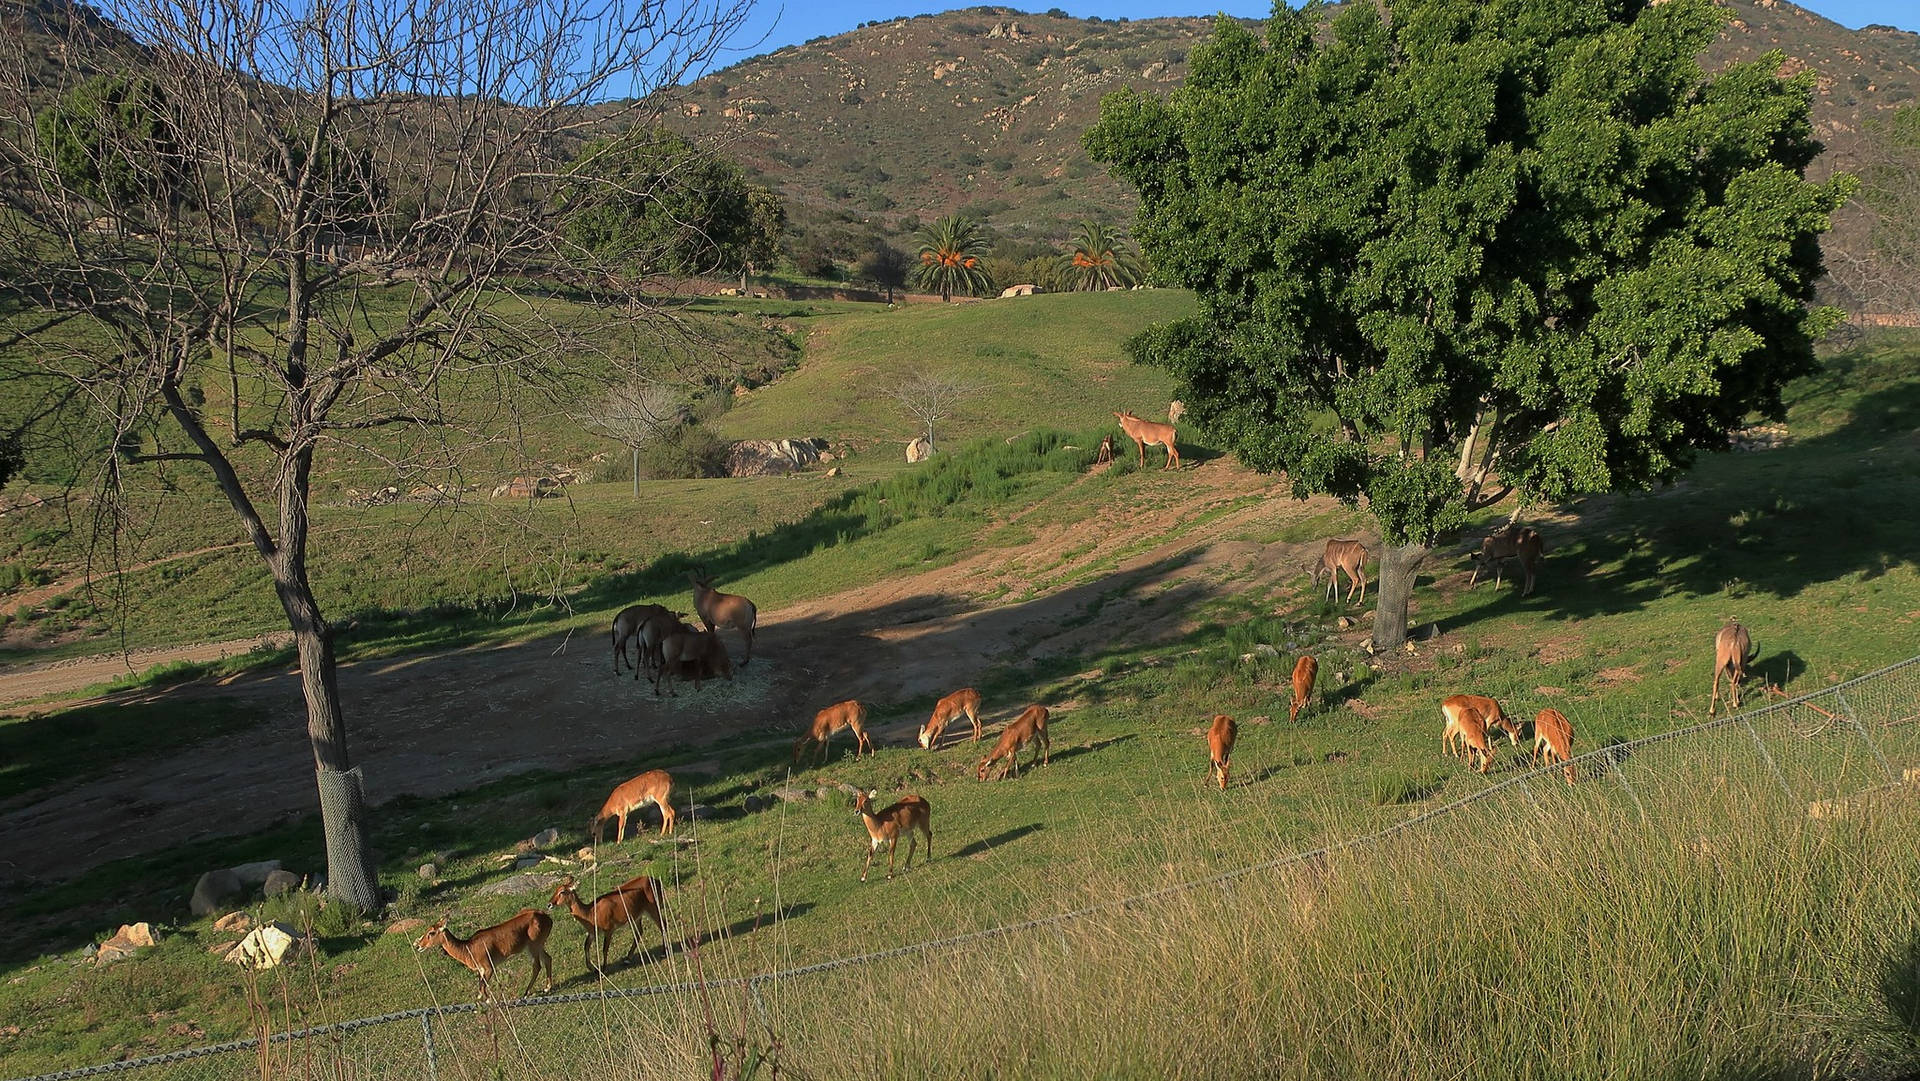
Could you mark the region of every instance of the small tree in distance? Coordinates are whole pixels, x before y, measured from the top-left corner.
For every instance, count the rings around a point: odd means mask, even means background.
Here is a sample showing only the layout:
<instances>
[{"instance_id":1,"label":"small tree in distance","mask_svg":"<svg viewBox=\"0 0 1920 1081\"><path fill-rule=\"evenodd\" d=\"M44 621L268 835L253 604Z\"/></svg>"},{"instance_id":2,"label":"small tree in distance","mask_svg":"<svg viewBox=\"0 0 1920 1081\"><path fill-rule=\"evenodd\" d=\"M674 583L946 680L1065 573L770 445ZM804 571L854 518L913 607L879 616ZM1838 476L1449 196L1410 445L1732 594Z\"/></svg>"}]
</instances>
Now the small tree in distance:
<instances>
[{"instance_id":1,"label":"small tree in distance","mask_svg":"<svg viewBox=\"0 0 1920 1081\"><path fill-rule=\"evenodd\" d=\"M858 274L886 288L886 303L893 303L895 290L905 286L914 267L913 259L905 252L883 241L879 241L858 267Z\"/></svg>"},{"instance_id":2,"label":"small tree in distance","mask_svg":"<svg viewBox=\"0 0 1920 1081\"><path fill-rule=\"evenodd\" d=\"M896 401L918 422L930 450L936 446L935 435L936 424L951 415L958 405L978 392L978 386L963 380L922 370L915 372L882 391Z\"/></svg>"},{"instance_id":3,"label":"small tree in distance","mask_svg":"<svg viewBox=\"0 0 1920 1081\"><path fill-rule=\"evenodd\" d=\"M680 388L661 382L637 377L610 389L602 399L578 418L583 425L617 440L631 451L633 495L639 497L640 454L648 445L672 438L688 420L686 396Z\"/></svg>"},{"instance_id":4,"label":"small tree in distance","mask_svg":"<svg viewBox=\"0 0 1920 1081\"><path fill-rule=\"evenodd\" d=\"M1808 306L1822 270L1818 237L1850 189L1849 177L1809 184L1803 173L1818 150L1809 121L1812 71L1782 79L1778 53L1704 77L1696 59L1727 17L1706 0L1620 5L1594 0L1388 0L1343 7L1325 34L1318 5L1276 9L1263 40L1223 17L1211 42L1194 50L1187 82L1166 101L1124 91L1107 96L1087 146L1141 193L1138 234L1163 279L1198 292L1198 315L1154 328L1129 343L1134 358L1171 369L1193 419L1255 469L1287 471L1297 498L1322 492L1370 509L1383 536L1374 639L1380 649L1402 644L1416 570L1443 537L1512 490L1547 501L1671 480L1754 411L1779 414L1783 384L1813 368L1813 343L1840 313Z\"/></svg>"}]
</instances>

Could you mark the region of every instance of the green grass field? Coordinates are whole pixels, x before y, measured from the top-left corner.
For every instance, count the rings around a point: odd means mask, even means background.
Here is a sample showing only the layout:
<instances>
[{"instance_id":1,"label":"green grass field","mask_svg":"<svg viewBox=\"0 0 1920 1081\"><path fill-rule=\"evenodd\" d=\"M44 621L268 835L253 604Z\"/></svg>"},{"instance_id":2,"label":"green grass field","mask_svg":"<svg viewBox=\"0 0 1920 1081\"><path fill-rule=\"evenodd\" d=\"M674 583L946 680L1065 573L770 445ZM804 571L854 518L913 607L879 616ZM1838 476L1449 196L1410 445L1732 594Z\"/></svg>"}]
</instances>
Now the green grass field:
<instances>
[{"instance_id":1,"label":"green grass field","mask_svg":"<svg viewBox=\"0 0 1920 1081\"><path fill-rule=\"evenodd\" d=\"M698 824L682 845L629 841L571 869L602 890L644 870L668 880L679 934L707 929L698 970L713 978L802 964L1069 910L1384 828L1515 775L1512 748L1487 779L1438 754L1438 698L1462 690L1495 695L1519 719L1552 704L1573 718L1578 752L1703 720L1712 632L1738 615L1762 646L1748 696L1765 680L1805 692L1913 655L1920 583L1910 536L1920 480L1920 337L1884 334L1828 358L1823 372L1793 387L1783 446L1710 457L1672 490L1591 500L1552 520L1538 591L1466 589L1468 537L1429 563L1413 604L1422 631L1413 654L1368 658L1301 574L1222 583L1178 599L1185 635L1152 646L1118 639L1078 656L1010 660L979 682L995 721L1029 700L1056 705L1051 764L998 785L973 782L974 746L931 752L899 746L788 775L788 733L661 751L694 800L724 808L783 784L832 789L828 797ZM1766 761L1748 744L1692 741L1635 757L1633 792L1596 776L1570 790L1552 776L1395 840L1314 865L969 949L837 972L768 993L769 1032L735 995L715 1002L727 1040L746 1018L751 1048L776 1041L795 1076L1031 1076L1896 1076L1920 1066L1911 785L1859 800L1846 818L1809 820L1806 803L1859 789L1881 765L1812 721L1765 732ZM201 869L271 856L317 867L324 848L311 817L243 838L170 848L13 899L0 946L0 1016L21 1027L0 1049L19 1073L237 1037L251 1032L243 977L205 950L232 937L186 917L183 895ZM939 473L855 458L843 489L813 477L730 489L767 494L711 542L665 539L660 549L719 560L767 606L821 594L1127 506L1180 506L1183 476L1123 468L1100 477L1009 463L1062 453L1044 440L948 457ZM374 841L396 901L379 925L293 901L254 904L255 915L312 922L321 954L265 981L278 1027L469 998L474 980L445 957L416 955L384 921L446 914L467 930L546 900L538 887L487 896L516 840L558 824L570 860L585 818L631 763L600 770L510 778L448 797L383 804ZM448 1053L514 1077L576 1072L586 1047L606 1069L694 1070L708 1044L698 1001L686 998L521 1027L501 1052L469 1026ZM840 783L923 793L935 806L936 859L891 881L857 882L865 839ZM911 342L905 310L847 316L810 350L808 366L873 365ZM1365 528L1357 514L1276 498L1241 531L1254 544L1298 544ZM582 613L672 577L674 560L592 561L599 548L578 541ZM744 401L724 422L769 435L824 394L801 371ZM86 942L128 919L158 920L166 936L153 954L102 970L76 963ZM1005 429L955 429L955 437L1017 432L1048 414L1091 428L1107 399L1067 406L1074 379L1026 394ZM1243 719L1232 790L1209 790L1199 726L1215 711ZM928 310L926 341L1003 333L995 305ZM21 796L82 773L68 742L0 779ZM1073 571L1033 574L1036 593L1071 587L1127 602L1129 580L1107 565ZM1286 675L1303 649L1321 657L1319 699L1295 726L1284 721ZM487 614L432 637L402 618L367 639L439 647L505 626ZM1872 733L1897 771L1920 763L1912 705ZM584 989L578 929L558 919L553 954L566 991ZM618 987L695 976L692 957L616 970ZM881 723L923 719L927 702L877 703ZM1164 304L1156 294L1115 294L1053 302ZM565 513L605 501L611 519L622 495L610 484ZM1034 342L1061 316L1006 332ZM0 726L60 727L69 713ZM502 978L517 991L526 962L514 960Z\"/></svg>"}]
</instances>

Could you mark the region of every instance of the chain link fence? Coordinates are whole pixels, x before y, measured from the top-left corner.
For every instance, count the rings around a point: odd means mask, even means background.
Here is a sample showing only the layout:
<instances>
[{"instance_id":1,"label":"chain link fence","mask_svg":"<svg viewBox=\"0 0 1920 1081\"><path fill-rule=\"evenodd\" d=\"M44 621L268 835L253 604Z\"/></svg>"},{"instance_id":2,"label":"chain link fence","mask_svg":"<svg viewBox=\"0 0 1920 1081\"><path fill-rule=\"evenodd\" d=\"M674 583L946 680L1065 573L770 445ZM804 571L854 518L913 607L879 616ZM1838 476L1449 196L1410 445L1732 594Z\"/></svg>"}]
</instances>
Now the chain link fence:
<instances>
[{"instance_id":1,"label":"chain link fence","mask_svg":"<svg viewBox=\"0 0 1920 1081\"><path fill-rule=\"evenodd\" d=\"M1467 811L1496 821L1515 813L1544 814L1569 797L1624 800L1648 814L1640 794L1666 784L1771 786L1812 817L1842 817L1854 797L1902 782L1920 782L1920 656L1829 688L1646 738L1603 746L1572 760L1579 782L1569 788L1560 766L1533 768L1379 830L1247 866L1070 911L813 964L747 976L541 996L497 1004L465 1003L416 1009L144 1057L44 1074L20 1081L59 1081L138 1071L139 1081L198 1081L274 1077L351 1081L566 1076L582 1050L598 1047L614 1060L620 1047L663 1031L659 1020L637 1020L636 1008L648 1000L683 1016L701 991L729 994L764 1012L763 994L783 982L1006 938L1100 914L1112 915L1168 896L1323 859L1333 853L1363 848Z\"/></svg>"}]
</instances>

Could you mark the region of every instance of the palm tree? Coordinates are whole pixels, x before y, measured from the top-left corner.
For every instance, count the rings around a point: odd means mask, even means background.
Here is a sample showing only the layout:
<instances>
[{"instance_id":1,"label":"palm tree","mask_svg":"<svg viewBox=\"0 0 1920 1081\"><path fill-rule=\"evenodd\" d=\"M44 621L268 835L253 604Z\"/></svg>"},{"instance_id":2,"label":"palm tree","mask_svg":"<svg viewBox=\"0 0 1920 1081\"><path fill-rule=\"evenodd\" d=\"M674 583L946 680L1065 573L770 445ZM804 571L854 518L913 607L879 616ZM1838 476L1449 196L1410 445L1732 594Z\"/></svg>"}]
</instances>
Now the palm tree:
<instances>
[{"instance_id":1,"label":"palm tree","mask_svg":"<svg viewBox=\"0 0 1920 1081\"><path fill-rule=\"evenodd\" d=\"M1059 273L1063 284L1067 289L1087 291L1138 284L1144 276L1144 267L1136 254L1129 250L1122 250L1103 225L1091 221L1083 221L1069 253L1059 257Z\"/></svg>"},{"instance_id":2,"label":"palm tree","mask_svg":"<svg viewBox=\"0 0 1920 1081\"><path fill-rule=\"evenodd\" d=\"M938 291L944 301L950 301L954 292L959 291L970 295L989 289L992 281L983 264L986 246L976 222L957 214L937 220L921 232L920 265L915 268L915 280L922 288Z\"/></svg>"}]
</instances>

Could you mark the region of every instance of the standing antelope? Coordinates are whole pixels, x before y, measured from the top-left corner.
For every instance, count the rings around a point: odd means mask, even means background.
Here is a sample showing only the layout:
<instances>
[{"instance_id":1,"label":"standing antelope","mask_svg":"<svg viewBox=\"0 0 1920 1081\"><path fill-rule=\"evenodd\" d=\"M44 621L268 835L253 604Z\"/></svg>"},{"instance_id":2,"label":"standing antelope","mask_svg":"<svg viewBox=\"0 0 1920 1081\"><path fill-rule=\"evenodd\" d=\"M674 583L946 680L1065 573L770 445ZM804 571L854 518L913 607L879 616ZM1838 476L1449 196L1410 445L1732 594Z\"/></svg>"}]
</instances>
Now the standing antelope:
<instances>
[{"instance_id":1,"label":"standing antelope","mask_svg":"<svg viewBox=\"0 0 1920 1081\"><path fill-rule=\"evenodd\" d=\"M1323 574L1328 578L1326 598L1330 603L1337 596L1340 573L1345 572L1350 582L1345 603L1353 603L1356 588L1359 601L1363 604L1367 581L1364 568L1368 553L1362 542L1355 540L1340 540L1328 539L1319 564L1312 569L1312 579L1316 585Z\"/></svg>"},{"instance_id":2,"label":"standing antelope","mask_svg":"<svg viewBox=\"0 0 1920 1081\"><path fill-rule=\"evenodd\" d=\"M666 771L657 769L645 772L617 786L588 825L595 845L601 842L605 820L610 818L617 819L616 844L623 841L626 821L642 807L650 803L656 806L662 814L661 837L673 832L676 816L670 798L672 779Z\"/></svg>"},{"instance_id":3,"label":"standing antelope","mask_svg":"<svg viewBox=\"0 0 1920 1081\"><path fill-rule=\"evenodd\" d=\"M1297 721L1297 717L1312 693L1317 675L1318 662L1312 655L1302 655L1297 662L1291 677L1293 696L1289 717L1290 722Z\"/></svg>"},{"instance_id":4,"label":"standing antelope","mask_svg":"<svg viewBox=\"0 0 1920 1081\"><path fill-rule=\"evenodd\" d=\"M583 965L592 972L591 948L597 938L601 946L600 971L606 968L609 949L614 932L626 928L637 928L641 916L651 916L662 934L663 949L666 945L666 927L661 904L662 886L657 878L643 874L600 896L589 906L581 903L573 876L569 875L553 892L549 907L566 908L587 932L583 949ZM633 943L625 960L630 961L639 951L643 935L636 929L632 935Z\"/></svg>"},{"instance_id":5,"label":"standing antelope","mask_svg":"<svg viewBox=\"0 0 1920 1081\"><path fill-rule=\"evenodd\" d=\"M846 700L822 709L816 714L809 732L796 741L793 750L793 760L797 765L808 743L818 744L817 764L824 764L831 734L843 727L850 729L855 739L857 760L865 752L876 752L871 737L864 731L868 708L857 700Z\"/></svg>"},{"instance_id":6,"label":"standing antelope","mask_svg":"<svg viewBox=\"0 0 1920 1081\"><path fill-rule=\"evenodd\" d=\"M553 978L551 959L544 946L552 928L552 917L532 909L525 909L503 922L475 932L471 937L462 939L448 931L444 917L422 935L415 943L417 952L426 952L437 947L479 976L481 999L491 998L490 980L498 963L524 950L532 957L533 969L521 998L528 994L544 968L546 975L546 990L551 991Z\"/></svg>"},{"instance_id":7,"label":"standing antelope","mask_svg":"<svg viewBox=\"0 0 1920 1081\"><path fill-rule=\"evenodd\" d=\"M1741 702L1741 685L1745 677L1747 665L1756 660L1760 652L1757 643L1752 642L1746 629L1735 619L1729 619L1716 635L1715 644L1716 656L1709 716L1713 716L1720 698L1719 681L1723 673L1729 675L1731 710L1739 710Z\"/></svg>"},{"instance_id":8,"label":"standing antelope","mask_svg":"<svg viewBox=\"0 0 1920 1081\"><path fill-rule=\"evenodd\" d=\"M1237 725L1233 718L1227 715L1216 715L1213 719L1207 734L1210 755L1209 780L1217 775L1219 787L1223 791L1227 788L1230 759L1237 737Z\"/></svg>"},{"instance_id":9,"label":"standing antelope","mask_svg":"<svg viewBox=\"0 0 1920 1081\"><path fill-rule=\"evenodd\" d=\"M1495 576L1495 589L1499 588L1506 560L1513 559L1519 563L1523 581L1522 598L1533 591L1537 567L1543 557L1544 543L1540 534L1532 528L1510 523L1484 538L1479 552L1474 555L1475 568L1468 587L1473 588L1481 574L1491 569Z\"/></svg>"},{"instance_id":10,"label":"standing antelope","mask_svg":"<svg viewBox=\"0 0 1920 1081\"><path fill-rule=\"evenodd\" d=\"M1511 744L1517 748L1519 727L1504 714L1498 702L1487 696L1457 694L1443 700L1440 707L1447 722L1442 735L1443 751L1458 756L1457 741L1464 741L1469 749L1469 764L1473 763L1470 751L1477 750L1483 757L1479 772L1486 773L1491 766L1492 754L1487 739L1489 726L1498 727L1508 735Z\"/></svg>"},{"instance_id":11,"label":"standing antelope","mask_svg":"<svg viewBox=\"0 0 1920 1081\"><path fill-rule=\"evenodd\" d=\"M861 817L870 837L870 847L860 881L866 881L874 856L882 844L886 845L889 855L887 878L892 879L895 849L900 835L905 834L909 840L909 853L904 866L909 870L918 840L914 833L916 829L923 833L928 847L927 859L933 858L930 822L930 803L919 795L905 794L896 802L877 812L873 808L872 799L877 796L877 789L856 794L855 810Z\"/></svg>"},{"instance_id":12,"label":"standing antelope","mask_svg":"<svg viewBox=\"0 0 1920 1081\"><path fill-rule=\"evenodd\" d=\"M622 663L626 658L626 648L629 641L635 641L636 660L632 665L637 680L644 654L640 638L642 627L650 617L660 614L672 615L665 607L655 604L631 606L619 612L612 623L611 633L616 676L622 671Z\"/></svg>"},{"instance_id":13,"label":"standing antelope","mask_svg":"<svg viewBox=\"0 0 1920 1081\"><path fill-rule=\"evenodd\" d=\"M1174 425L1147 421L1129 412L1119 411L1113 413L1126 435L1135 440L1139 450L1140 464L1143 469L1146 462L1146 448L1151 445L1163 445L1167 451L1167 460L1162 469L1178 469L1179 455L1176 444L1177 432Z\"/></svg>"},{"instance_id":14,"label":"standing antelope","mask_svg":"<svg viewBox=\"0 0 1920 1081\"><path fill-rule=\"evenodd\" d=\"M918 740L921 748L934 749L949 723L964 714L973 726L973 741L982 739L982 726L979 717L981 706L981 697L977 689L967 688L953 692L938 700L929 721L920 729Z\"/></svg>"},{"instance_id":15,"label":"standing antelope","mask_svg":"<svg viewBox=\"0 0 1920 1081\"><path fill-rule=\"evenodd\" d=\"M1534 722L1535 737L1534 758L1540 765L1551 766L1556 760L1565 763L1564 775L1567 785L1575 784L1575 768L1570 762L1573 733L1570 721L1557 709L1547 708L1540 711Z\"/></svg>"},{"instance_id":16,"label":"standing antelope","mask_svg":"<svg viewBox=\"0 0 1920 1081\"><path fill-rule=\"evenodd\" d=\"M979 763L976 773L977 780L986 780L990 768L995 761L1005 760L997 779L1005 779L1010 772L1016 779L1018 774L1018 751L1029 742L1035 743L1035 759L1045 765L1050 759L1050 741L1047 730L1049 712L1044 706L1031 705L1005 727L990 754Z\"/></svg>"},{"instance_id":17,"label":"standing antelope","mask_svg":"<svg viewBox=\"0 0 1920 1081\"><path fill-rule=\"evenodd\" d=\"M752 647L757 621L757 611L753 603L745 597L723 593L713 589L711 576L689 572L688 577L694 589L694 601L697 614L708 632L721 627L730 627L739 631L744 639L745 651L742 667L750 664Z\"/></svg>"},{"instance_id":18,"label":"standing antelope","mask_svg":"<svg viewBox=\"0 0 1920 1081\"><path fill-rule=\"evenodd\" d=\"M661 665L661 651L666 638L678 633L692 634L696 633L693 627L683 622L683 614L663 610L646 616L640 625L637 634L637 650L641 655L641 664L650 675L657 673ZM636 680L640 678L642 668L636 665L635 676Z\"/></svg>"}]
</instances>

